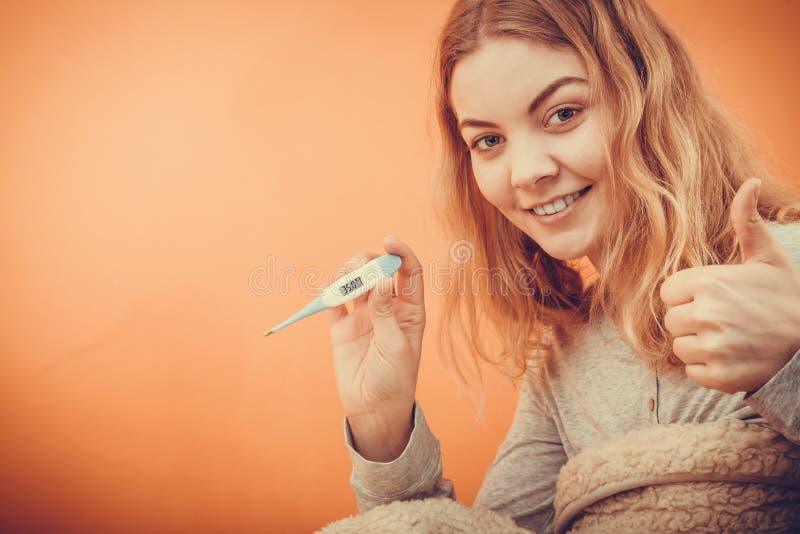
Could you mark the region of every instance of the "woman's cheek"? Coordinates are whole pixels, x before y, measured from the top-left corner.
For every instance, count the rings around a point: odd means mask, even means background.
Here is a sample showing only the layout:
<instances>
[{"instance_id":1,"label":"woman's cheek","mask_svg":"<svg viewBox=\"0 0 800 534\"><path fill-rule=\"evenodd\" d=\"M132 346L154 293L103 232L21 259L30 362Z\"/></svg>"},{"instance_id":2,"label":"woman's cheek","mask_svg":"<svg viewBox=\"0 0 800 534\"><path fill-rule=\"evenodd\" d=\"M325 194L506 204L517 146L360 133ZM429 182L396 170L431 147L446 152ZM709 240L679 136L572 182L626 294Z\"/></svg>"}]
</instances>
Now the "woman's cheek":
<instances>
[{"instance_id":1,"label":"woman's cheek","mask_svg":"<svg viewBox=\"0 0 800 534\"><path fill-rule=\"evenodd\" d=\"M505 185L503 182L501 174L496 172L492 173L487 169L474 169L477 185L482 195L492 204L496 206L502 206L507 192Z\"/></svg>"},{"instance_id":2,"label":"woman's cheek","mask_svg":"<svg viewBox=\"0 0 800 534\"><path fill-rule=\"evenodd\" d=\"M495 162L474 162L472 166L472 172L475 176L475 180L481 193L488 201L496 206L502 205L504 199L508 193L508 184L504 179L505 175Z\"/></svg>"},{"instance_id":3,"label":"woman's cheek","mask_svg":"<svg viewBox=\"0 0 800 534\"><path fill-rule=\"evenodd\" d=\"M584 125L575 132L577 134L572 140L572 158L575 169L578 173L584 177L594 181L601 181L603 176L606 174L602 146L600 138L601 131L590 117Z\"/></svg>"}]
</instances>

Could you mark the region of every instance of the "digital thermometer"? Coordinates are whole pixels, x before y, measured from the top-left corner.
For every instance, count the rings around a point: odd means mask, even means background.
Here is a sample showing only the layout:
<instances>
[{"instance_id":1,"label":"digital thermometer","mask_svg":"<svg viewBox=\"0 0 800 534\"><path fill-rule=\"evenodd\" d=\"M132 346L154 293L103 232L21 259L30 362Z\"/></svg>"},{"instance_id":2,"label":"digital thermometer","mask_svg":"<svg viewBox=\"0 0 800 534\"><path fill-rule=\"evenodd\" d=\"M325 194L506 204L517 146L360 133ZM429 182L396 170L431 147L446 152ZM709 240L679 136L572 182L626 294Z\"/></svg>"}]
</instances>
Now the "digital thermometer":
<instances>
[{"instance_id":1,"label":"digital thermometer","mask_svg":"<svg viewBox=\"0 0 800 534\"><path fill-rule=\"evenodd\" d=\"M384 277L391 277L400 267L402 263L400 256L393 254L386 254L370 261L360 267L336 280L311 302L291 317L264 333L265 337L299 320L326 309L340 305L352 300L359 296L364 294L376 286L379 280Z\"/></svg>"}]
</instances>

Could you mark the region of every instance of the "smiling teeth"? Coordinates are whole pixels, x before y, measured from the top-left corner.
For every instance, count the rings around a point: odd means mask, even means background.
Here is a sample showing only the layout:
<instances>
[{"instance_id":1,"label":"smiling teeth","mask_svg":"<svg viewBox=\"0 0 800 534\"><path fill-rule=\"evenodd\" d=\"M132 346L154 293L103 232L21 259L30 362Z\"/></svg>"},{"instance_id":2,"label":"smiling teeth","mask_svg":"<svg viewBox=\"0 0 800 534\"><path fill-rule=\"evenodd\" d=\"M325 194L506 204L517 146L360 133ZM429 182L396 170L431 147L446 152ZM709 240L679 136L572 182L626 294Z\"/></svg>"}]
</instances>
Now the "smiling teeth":
<instances>
[{"instance_id":1,"label":"smiling teeth","mask_svg":"<svg viewBox=\"0 0 800 534\"><path fill-rule=\"evenodd\" d=\"M532 211L539 215L551 215L562 211L584 193L580 191L579 191L556 200L554 202L533 208Z\"/></svg>"},{"instance_id":2,"label":"smiling teeth","mask_svg":"<svg viewBox=\"0 0 800 534\"><path fill-rule=\"evenodd\" d=\"M579 196L579 192L566 196L553 202L533 209L536 214L543 215L549 215L557 213L564 210L569 205Z\"/></svg>"}]
</instances>

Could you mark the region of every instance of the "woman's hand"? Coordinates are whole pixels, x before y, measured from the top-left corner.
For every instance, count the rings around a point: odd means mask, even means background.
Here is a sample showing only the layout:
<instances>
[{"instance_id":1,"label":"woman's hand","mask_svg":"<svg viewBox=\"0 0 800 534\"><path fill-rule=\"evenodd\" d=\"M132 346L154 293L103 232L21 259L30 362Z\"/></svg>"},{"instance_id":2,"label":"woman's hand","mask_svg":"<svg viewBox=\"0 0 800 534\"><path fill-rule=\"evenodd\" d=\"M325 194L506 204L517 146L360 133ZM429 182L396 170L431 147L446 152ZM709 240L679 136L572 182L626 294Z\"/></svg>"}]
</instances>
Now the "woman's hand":
<instances>
[{"instance_id":1,"label":"woman's hand","mask_svg":"<svg viewBox=\"0 0 800 534\"><path fill-rule=\"evenodd\" d=\"M756 209L761 180L750 179L740 187L731 205L731 222L740 242L743 263L736 265L715 265L686 269L672 275L661 285L660 296L668 308L664 318L665 327L673 336L673 351L686 365L686 376L701 386L730 393L757 390L777 373L800 347L800 275L789 254L773 236Z\"/></svg>"},{"instance_id":2,"label":"woman's hand","mask_svg":"<svg viewBox=\"0 0 800 534\"><path fill-rule=\"evenodd\" d=\"M412 413L421 353L421 347L426 318L424 304L422 266L408 245L395 238L387 237L384 241L385 251L402 257L402 264L397 273L397 291L394 297L392 278L385 277L369 292L354 299L352 312L342 305L326 310L329 320L337 388L359 452L369 460L385 461L399 455L408 440L412 427ZM379 256L370 252L360 252L338 270L340 276Z\"/></svg>"}]
</instances>

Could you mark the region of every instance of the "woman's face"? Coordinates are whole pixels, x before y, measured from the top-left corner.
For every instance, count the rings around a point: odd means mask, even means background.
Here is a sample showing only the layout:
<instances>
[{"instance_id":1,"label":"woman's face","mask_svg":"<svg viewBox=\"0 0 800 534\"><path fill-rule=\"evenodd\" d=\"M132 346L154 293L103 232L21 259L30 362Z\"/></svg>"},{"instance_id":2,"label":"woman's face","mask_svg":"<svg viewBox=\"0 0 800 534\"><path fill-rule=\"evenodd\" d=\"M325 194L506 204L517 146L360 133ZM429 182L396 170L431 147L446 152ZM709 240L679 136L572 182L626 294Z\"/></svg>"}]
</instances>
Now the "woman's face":
<instances>
[{"instance_id":1,"label":"woman's face","mask_svg":"<svg viewBox=\"0 0 800 534\"><path fill-rule=\"evenodd\" d=\"M535 241L548 255L565 261L589 255L594 264L603 223L609 220L608 184L602 154L597 113L590 109L588 75L580 55L571 50L555 50L541 44L518 39L505 38L486 41L477 51L461 59L455 66L451 84L451 99L463 139L471 153L472 168L481 194L506 217Z\"/></svg>"}]
</instances>

